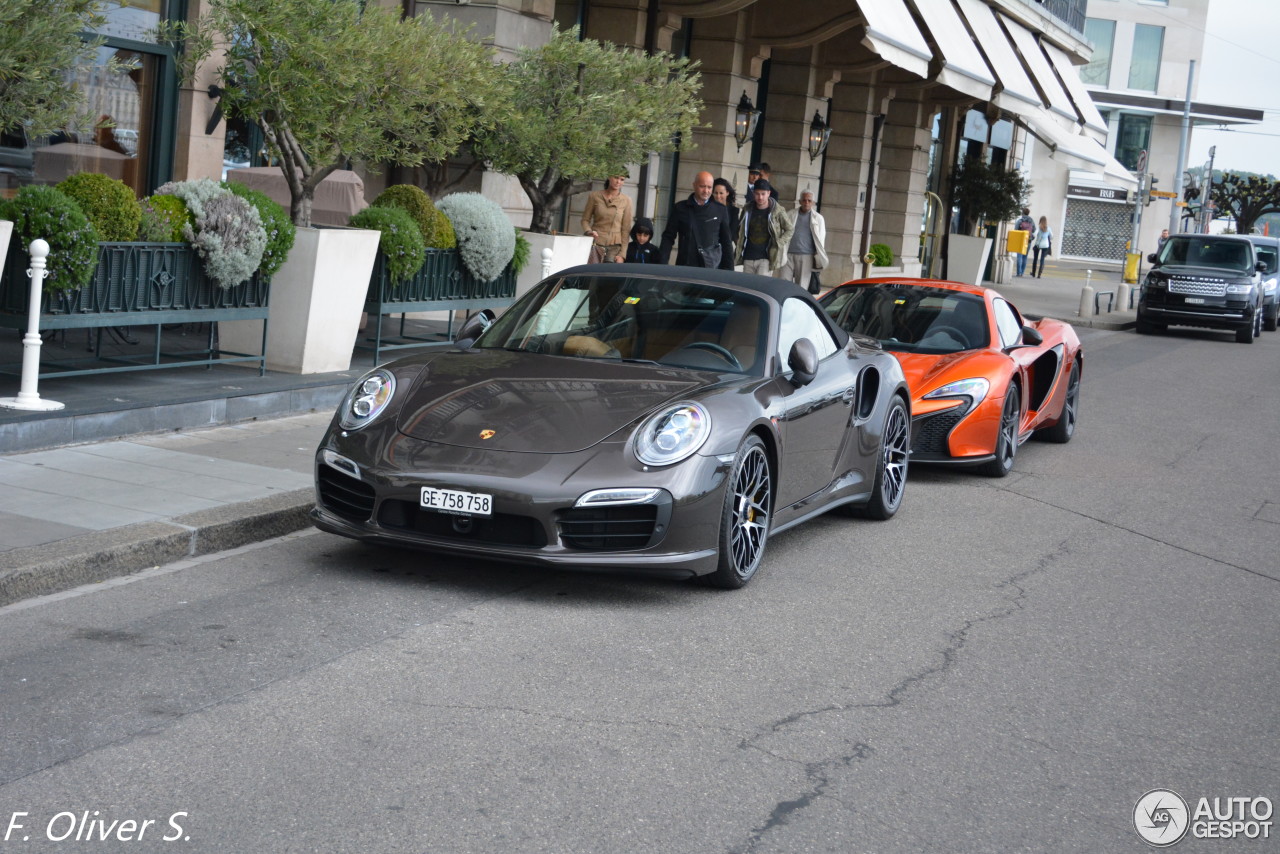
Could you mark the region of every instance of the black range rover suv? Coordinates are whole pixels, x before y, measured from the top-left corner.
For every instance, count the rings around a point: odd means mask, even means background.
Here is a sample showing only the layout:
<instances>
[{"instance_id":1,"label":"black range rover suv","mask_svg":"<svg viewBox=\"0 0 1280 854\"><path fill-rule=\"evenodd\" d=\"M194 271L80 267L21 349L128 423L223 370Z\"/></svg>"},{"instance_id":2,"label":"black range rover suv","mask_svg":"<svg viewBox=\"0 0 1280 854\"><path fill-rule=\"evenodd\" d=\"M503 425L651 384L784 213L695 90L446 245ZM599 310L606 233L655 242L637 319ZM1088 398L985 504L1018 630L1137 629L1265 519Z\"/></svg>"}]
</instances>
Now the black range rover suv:
<instances>
[{"instance_id":1,"label":"black range rover suv","mask_svg":"<svg viewBox=\"0 0 1280 854\"><path fill-rule=\"evenodd\" d=\"M1180 234L1170 237L1158 253L1148 256L1153 266L1143 282L1137 310L1137 332L1148 334L1176 325L1234 330L1238 342L1250 344L1261 331L1263 318L1260 267L1253 245L1246 237L1231 235Z\"/></svg>"}]
</instances>

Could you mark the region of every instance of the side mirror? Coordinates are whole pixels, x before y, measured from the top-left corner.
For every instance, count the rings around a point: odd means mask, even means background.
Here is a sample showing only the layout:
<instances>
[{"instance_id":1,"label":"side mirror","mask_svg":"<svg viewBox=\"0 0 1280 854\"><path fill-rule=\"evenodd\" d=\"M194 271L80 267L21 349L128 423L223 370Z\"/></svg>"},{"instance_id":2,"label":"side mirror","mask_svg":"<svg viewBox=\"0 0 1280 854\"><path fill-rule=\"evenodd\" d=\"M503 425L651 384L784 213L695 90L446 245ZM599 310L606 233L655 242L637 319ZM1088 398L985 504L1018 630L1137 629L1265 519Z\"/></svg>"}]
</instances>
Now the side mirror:
<instances>
[{"instance_id":1,"label":"side mirror","mask_svg":"<svg viewBox=\"0 0 1280 854\"><path fill-rule=\"evenodd\" d=\"M478 337L491 326L496 318L495 313L489 309L484 309L464 322L455 336L455 345L461 349L469 349Z\"/></svg>"},{"instance_id":2,"label":"side mirror","mask_svg":"<svg viewBox=\"0 0 1280 854\"><path fill-rule=\"evenodd\" d=\"M1158 264L1157 258L1158 258L1157 253L1152 253L1147 256L1148 262L1154 264Z\"/></svg>"},{"instance_id":3,"label":"side mirror","mask_svg":"<svg viewBox=\"0 0 1280 854\"><path fill-rule=\"evenodd\" d=\"M788 366L792 372L791 383L797 387L801 387L810 383L815 379L818 368L818 360L816 348L807 338L800 338L792 346L788 356Z\"/></svg>"},{"instance_id":4,"label":"side mirror","mask_svg":"<svg viewBox=\"0 0 1280 854\"><path fill-rule=\"evenodd\" d=\"M1029 326L1023 326L1022 331L1022 337L1023 343L1035 346L1037 346L1043 343L1043 336L1035 329Z\"/></svg>"},{"instance_id":5,"label":"side mirror","mask_svg":"<svg viewBox=\"0 0 1280 854\"><path fill-rule=\"evenodd\" d=\"M1256 265L1256 271L1263 273L1269 272L1267 263L1259 261Z\"/></svg>"}]
</instances>

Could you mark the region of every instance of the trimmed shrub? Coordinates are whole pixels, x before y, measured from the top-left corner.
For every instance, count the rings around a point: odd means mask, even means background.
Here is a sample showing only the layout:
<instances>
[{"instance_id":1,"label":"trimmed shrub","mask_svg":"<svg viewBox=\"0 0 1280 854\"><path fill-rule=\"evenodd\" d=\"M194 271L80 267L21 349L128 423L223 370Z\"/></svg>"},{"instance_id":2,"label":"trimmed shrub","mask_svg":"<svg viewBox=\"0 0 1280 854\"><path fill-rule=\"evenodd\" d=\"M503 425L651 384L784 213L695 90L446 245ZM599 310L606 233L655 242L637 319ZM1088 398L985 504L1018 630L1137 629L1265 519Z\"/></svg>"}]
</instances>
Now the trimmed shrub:
<instances>
[{"instance_id":1,"label":"trimmed shrub","mask_svg":"<svg viewBox=\"0 0 1280 854\"><path fill-rule=\"evenodd\" d=\"M223 182L222 186L252 204L260 216L266 235L266 243L260 268L261 274L265 277L272 277L286 259L293 246L296 236L296 227L285 209L264 193L234 181Z\"/></svg>"},{"instance_id":2,"label":"trimmed shrub","mask_svg":"<svg viewBox=\"0 0 1280 854\"><path fill-rule=\"evenodd\" d=\"M532 247L529 241L525 238L521 229L515 227L515 248L511 263L512 270L518 276L526 266L531 256Z\"/></svg>"},{"instance_id":3,"label":"trimmed shrub","mask_svg":"<svg viewBox=\"0 0 1280 854\"><path fill-rule=\"evenodd\" d=\"M421 269L425 260L425 246L418 226L407 212L396 207L372 206L352 216L349 224L354 227L378 230L381 234L379 248L386 257L386 268L391 281L397 284L411 277Z\"/></svg>"},{"instance_id":4,"label":"trimmed shrub","mask_svg":"<svg viewBox=\"0 0 1280 854\"><path fill-rule=\"evenodd\" d=\"M892 250L888 245L881 243L876 243L869 246L869 254L873 256L873 266L882 267L892 266L893 262L893 254Z\"/></svg>"},{"instance_id":5,"label":"trimmed shrub","mask_svg":"<svg viewBox=\"0 0 1280 854\"><path fill-rule=\"evenodd\" d=\"M132 190L121 181L100 173L80 173L71 176L56 185L57 189L77 203L94 227L102 241L134 241L137 235L141 218L141 208Z\"/></svg>"},{"instance_id":6,"label":"trimmed shrub","mask_svg":"<svg viewBox=\"0 0 1280 854\"><path fill-rule=\"evenodd\" d=\"M266 243L266 233L257 210L248 202L208 178L189 181L167 183L157 190L157 194L178 196L193 214L193 223L184 226L183 235L204 261L206 273L221 287L229 288L248 280L261 265Z\"/></svg>"},{"instance_id":7,"label":"trimmed shrub","mask_svg":"<svg viewBox=\"0 0 1280 854\"><path fill-rule=\"evenodd\" d=\"M499 276L513 258L516 242L514 229L499 205L478 193L454 193L439 201L438 208L447 215L453 224L461 260L470 272L481 281L491 281Z\"/></svg>"},{"instance_id":8,"label":"trimmed shrub","mask_svg":"<svg viewBox=\"0 0 1280 854\"><path fill-rule=\"evenodd\" d=\"M426 247L432 249L453 249L457 245L453 226L447 217L438 210L427 193L417 186L404 184L388 186L374 201L373 206L398 208L408 213L418 226Z\"/></svg>"},{"instance_id":9,"label":"trimmed shrub","mask_svg":"<svg viewBox=\"0 0 1280 854\"><path fill-rule=\"evenodd\" d=\"M194 224L194 218L181 199L170 195L152 195L141 202L142 215L137 239L146 242L182 242L184 226Z\"/></svg>"},{"instance_id":10,"label":"trimmed shrub","mask_svg":"<svg viewBox=\"0 0 1280 854\"><path fill-rule=\"evenodd\" d=\"M44 239L50 246L43 289L50 293L79 289L90 282L97 265L99 234L75 201L54 187L32 185L22 187L11 201L0 203L0 218L14 221L12 244L19 251L6 263L29 266L28 246L36 239Z\"/></svg>"}]
</instances>

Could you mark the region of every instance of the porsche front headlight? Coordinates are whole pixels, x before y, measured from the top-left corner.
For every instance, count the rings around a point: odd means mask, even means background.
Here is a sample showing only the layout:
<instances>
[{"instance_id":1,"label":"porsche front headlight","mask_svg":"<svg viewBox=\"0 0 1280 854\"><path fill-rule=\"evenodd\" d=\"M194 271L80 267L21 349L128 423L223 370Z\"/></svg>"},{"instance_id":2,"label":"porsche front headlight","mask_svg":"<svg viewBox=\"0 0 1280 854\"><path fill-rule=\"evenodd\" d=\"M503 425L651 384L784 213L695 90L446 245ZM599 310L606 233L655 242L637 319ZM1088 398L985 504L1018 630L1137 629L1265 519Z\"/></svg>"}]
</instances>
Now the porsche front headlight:
<instances>
[{"instance_id":1,"label":"porsche front headlight","mask_svg":"<svg viewBox=\"0 0 1280 854\"><path fill-rule=\"evenodd\" d=\"M339 422L344 429L353 430L362 428L373 421L388 405L395 393L395 379L392 373L384 369L376 369L357 382L344 400L340 411Z\"/></svg>"},{"instance_id":2,"label":"porsche front headlight","mask_svg":"<svg viewBox=\"0 0 1280 854\"><path fill-rule=\"evenodd\" d=\"M969 401L964 412L972 411L986 396L989 391L990 385L988 380L984 378L971 378L950 383L924 395L925 399L941 399L952 398Z\"/></svg>"},{"instance_id":3,"label":"porsche front headlight","mask_svg":"<svg viewBox=\"0 0 1280 854\"><path fill-rule=\"evenodd\" d=\"M637 431L634 446L637 459L646 465L665 466L684 460L696 452L706 440L711 430L711 419L709 413L699 403L687 402L669 407L646 420Z\"/></svg>"}]
</instances>

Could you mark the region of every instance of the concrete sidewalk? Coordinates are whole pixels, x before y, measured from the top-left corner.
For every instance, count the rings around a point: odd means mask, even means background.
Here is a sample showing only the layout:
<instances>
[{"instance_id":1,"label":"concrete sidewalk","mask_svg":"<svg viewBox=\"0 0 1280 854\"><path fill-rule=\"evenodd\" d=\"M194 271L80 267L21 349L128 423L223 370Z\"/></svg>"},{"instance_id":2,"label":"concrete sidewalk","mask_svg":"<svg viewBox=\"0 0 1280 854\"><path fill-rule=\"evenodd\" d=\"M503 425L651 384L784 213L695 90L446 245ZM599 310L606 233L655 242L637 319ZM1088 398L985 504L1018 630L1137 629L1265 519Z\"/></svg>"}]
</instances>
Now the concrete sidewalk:
<instances>
[{"instance_id":1,"label":"concrete sidewalk","mask_svg":"<svg viewBox=\"0 0 1280 854\"><path fill-rule=\"evenodd\" d=\"M334 410L351 383L372 365L368 355L358 355L350 371L307 377L269 373L265 378L242 368L191 368L57 379L40 383L40 396L69 404L65 411L49 413L0 412L0 605L136 572L191 556L224 550L286 534L310 525L307 514L313 503L313 454ZM1113 290L1120 280L1119 268L1097 269L1079 263L1049 263L1043 279L1020 277L995 287L1027 316L1048 316L1099 329L1121 329L1134 325L1133 310L1121 310L1093 318L1077 318L1081 289L1090 280L1096 289ZM0 397L17 394L18 378L0 376Z\"/></svg>"}]
</instances>

